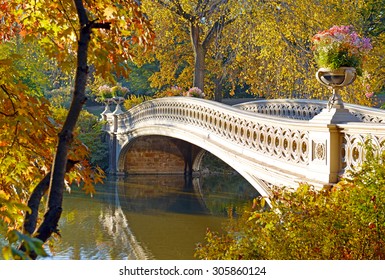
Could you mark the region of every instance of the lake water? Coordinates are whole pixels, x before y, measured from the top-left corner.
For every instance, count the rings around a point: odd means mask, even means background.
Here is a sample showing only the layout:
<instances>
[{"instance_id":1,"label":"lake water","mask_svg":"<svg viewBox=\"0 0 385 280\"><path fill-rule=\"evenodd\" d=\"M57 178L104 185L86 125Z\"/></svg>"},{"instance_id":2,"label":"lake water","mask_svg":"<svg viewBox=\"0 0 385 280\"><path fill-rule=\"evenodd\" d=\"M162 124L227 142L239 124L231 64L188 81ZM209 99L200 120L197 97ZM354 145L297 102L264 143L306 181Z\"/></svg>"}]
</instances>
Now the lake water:
<instances>
[{"instance_id":1,"label":"lake water","mask_svg":"<svg viewBox=\"0 0 385 280\"><path fill-rule=\"evenodd\" d=\"M220 230L222 226L227 220L229 211L234 211L235 207L250 202L259 194L248 182L238 175L232 175L210 176L199 179L185 180L184 176L174 176L168 175L158 176L142 175L123 178L108 178L103 185L96 186L96 194L91 198L75 186L70 193L65 194L63 205L64 210L59 225L61 238L57 237L46 248L50 255L47 259L61 260L66 259L108 259L115 259L119 260L132 259L186 260L194 259L194 252L197 244L204 241L206 230ZM5 239L0 236L0 247L6 244Z\"/></svg>"},{"instance_id":2,"label":"lake water","mask_svg":"<svg viewBox=\"0 0 385 280\"><path fill-rule=\"evenodd\" d=\"M258 195L257 191L241 177L237 175L213 176L191 180L185 183L184 176L147 176L142 175L123 178L109 178L104 185L97 186L97 192L92 198L75 188L64 199L64 211L59 225L62 237L50 247L51 259L158 259L166 260L173 259L194 259L194 251L196 244L203 241L207 229L219 230L227 219L228 211L232 211L235 206L245 202L250 202L252 198Z\"/></svg>"}]
</instances>

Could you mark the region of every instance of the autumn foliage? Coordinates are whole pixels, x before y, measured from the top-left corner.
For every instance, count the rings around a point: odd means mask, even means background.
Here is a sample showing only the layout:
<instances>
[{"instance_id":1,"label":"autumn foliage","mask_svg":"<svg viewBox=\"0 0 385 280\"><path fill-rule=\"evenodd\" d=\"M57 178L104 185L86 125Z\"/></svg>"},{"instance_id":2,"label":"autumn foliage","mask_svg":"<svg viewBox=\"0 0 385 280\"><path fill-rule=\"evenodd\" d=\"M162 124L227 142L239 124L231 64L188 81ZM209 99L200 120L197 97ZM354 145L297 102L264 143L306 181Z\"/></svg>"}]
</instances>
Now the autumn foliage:
<instances>
[{"instance_id":1,"label":"autumn foliage","mask_svg":"<svg viewBox=\"0 0 385 280\"><path fill-rule=\"evenodd\" d=\"M25 83L25 73L16 66L19 57L13 54L1 53L0 60L0 162L0 230L2 234L6 231L10 246L2 248L5 258L35 258L45 252L40 248L52 234L59 234L58 223L62 212L63 190L76 183L89 193L94 193L93 184L101 181L103 173L99 168L91 167L88 161L90 151L77 137L78 130L76 125L83 105L87 101L86 87L91 64L94 73L110 81L114 78L112 74L127 75L128 69L126 62L142 50L150 47L154 35L147 20L143 15L136 1L132 0L104 1L84 1L80 0L68 1L55 0L51 1L9 1L0 0L0 48L21 39L25 43L31 42L41 48L48 57L55 60L57 66L64 72L75 73L71 103L68 113L62 120L54 119L49 102L30 88L31 84ZM44 216L40 214L40 204L46 201L47 205ZM23 227L23 234L19 231Z\"/></svg>"},{"instance_id":2,"label":"autumn foliage","mask_svg":"<svg viewBox=\"0 0 385 280\"><path fill-rule=\"evenodd\" d=\"M340 92L345 102L372 106L374 100L366 97L365 92L380 92L384 85L383 61L384 51L384 34L383 25L385 4L383 0L363 0L355 1L323 0L318 1L298 0L279 1L245 0L194 1L182 0L173 1L157 0L143 0L143 6L154 27L157 36L155 40L155 52L147 57L147 61L156 61L161 68L150 77L151 85L160 90L174 86L188 88L194 86L193 78L199 68L204 72L204 91L207 96L219 99L223 95L231 96L241 92L268 98L304 98L327 99L330 93L327 89L317 84L313 74L318 70L311 46L311 38L319 32L335 25L352 25L360 36L371 38L373 49L363 65L363 75L351 86ZM200 35L193 42L193 30L196 26ZM202 61L197 68L198 55ZM203 52L199 54L199 46L203 47Z\"/></svg>"}]
</instances>

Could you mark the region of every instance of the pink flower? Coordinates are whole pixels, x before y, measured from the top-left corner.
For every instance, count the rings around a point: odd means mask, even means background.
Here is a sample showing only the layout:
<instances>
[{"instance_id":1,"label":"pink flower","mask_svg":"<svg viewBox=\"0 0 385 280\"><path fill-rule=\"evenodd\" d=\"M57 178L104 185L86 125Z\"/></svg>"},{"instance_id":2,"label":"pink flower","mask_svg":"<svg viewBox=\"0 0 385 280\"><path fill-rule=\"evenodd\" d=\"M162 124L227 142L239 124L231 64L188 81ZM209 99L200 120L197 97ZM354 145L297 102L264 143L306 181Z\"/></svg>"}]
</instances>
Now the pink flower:
<instances>
[{"instance_id":1,"label":"pink flower","mask_svg":"<svg viewBox=\"0 0 385 280\"><path fill-rule=\"evenodd\" d=\"M362 75L362 69L361 69L364 58L372 48L372 46L369 38L363 38L355 31L353 26L350 25L346 26L332 26L330 29L322 31L314 35L312 39L313 44L312 49L314 52L316 61L319 67L324 67L334 69L344 66L355 67L358 75Z\"/></svg>"},{"instance_id":2,"label":"pink flower","mask_svg":"<svg viewBox=\"0 0 385 280\"><path fill-rule=\"evenodd\" d=\"M365 95L367 98L372 98L374 94L374 92L366 92Z\"/></svg>"},{"instance_id":3,"label":"pink flower","mask_svg":"<svg viewBox=\"0 0 385 280\"><path fill-rule=\"evenodd\" d=\"M198 97L203 98L205 97L205 95L202 91L202 90L197 87L193 87L188 90L188 91L184 93L184 96Z\"/></svg>"}]
</instances>

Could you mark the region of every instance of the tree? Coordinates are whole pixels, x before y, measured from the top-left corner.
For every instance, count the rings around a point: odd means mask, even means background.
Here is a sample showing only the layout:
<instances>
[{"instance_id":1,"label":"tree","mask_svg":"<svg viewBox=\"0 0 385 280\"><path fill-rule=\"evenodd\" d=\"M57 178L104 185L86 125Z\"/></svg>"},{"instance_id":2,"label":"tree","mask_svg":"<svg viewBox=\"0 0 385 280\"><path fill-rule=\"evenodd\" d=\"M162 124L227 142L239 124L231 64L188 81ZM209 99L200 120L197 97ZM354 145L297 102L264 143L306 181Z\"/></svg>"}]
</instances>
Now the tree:
<instances>
[{"instance_id":1,"label":"tree","mask_svg":"<svg viewBox=\"0 0 385 280\"><path fill-rule=\"evenodd\" d=\"M153 85L159 88L165 85L172 86L176 85L186 87L197 87L206 92L208 88L204 81L208 70L207 65L209 60L219 60L223 58L214 57L211 52L215 48L214 44L229 25L233 24L238 13L236 8L240 5L238 1L224 0L207 0L187 1L183 0L173 1L158 0L156 1L143 1L146 10L152 20L157 36L156 43L157 47L156 56L160 63L160 72L152 78ZM191 84L191 77L194 78ZM219 74L220 69L216 70Z\"/></svg>"},{"instance_id":2,"label":"tree","mask_svg":"<svg viewBox=\"0 0 385 280\"><path fill-rule=\"evenodd\" d=\"M65 68L76 68L73 96L70 108L65 121L59 132L50 175L45 177L41 183L48 186L49 191L47 209L42 222L36 231L33 227L26 231L30 234L34 233L34 237L44 242L57 230L58 222L61 217L65 175L73 163L68 158L70 148L74 141L74 131L76 123L83 105L87 99L85 93L87 77L89 70L88 61L92 62L96 73L112 78L110 72L113 68L118 75L127 74L128 68L124 61L128 59L138 51L135 46L139 44L150 46L153 39L153 34L146 19L135 0L123 0L111 2L101 1L84 1L80 0L68 1L16 1L12 2L6 1L0 1L1 9L0 15L1 23L0 28L1 36L4 40L8 40L16 34L20 34L26 40L37 37L41 46ZM32 191L31 198L36 198L35 204L40 204L41 196ZM99 21L100 17L107 21ZM77 61L72 61L75 56ZM35 252L31 252L32 257Z\"/></svg>"},{"instance_id":3,"label":"tree","mask_svg":"<svg viewBox=\"0 0 385 280\"><path fill-rule=\"evenodd\" d=\"M234 93L234 88L245 87L250 94L270 98L308 98L325 99L330 96L330 91L316 82L313 74L317 71L311 46L311 38L318 32L329 28L334 25L353 25L359 33L372 39L374 47L364 66L365 74L352 85L343 89L341 94L345 102L373 105L373 99L367 97L365 93L379 92L384 85L383 74L383 16L383 0L357 1L353 3L345 1L320 1L288 0L266 1L262 0L252 1L167 1L143 1L146 9L152 20L157 36L155 57L159 62L160 70L151 77L152 86L162 89L165 85L169 86L191 87L191 77L200 71L205 78L204 91L209 96L214 94L216 99L226 90ZM200 35L195 42L191 40L194 23L190 19L197 19L197 29ZM205 17L200 17L204 10L214 11L211 7L221 2L216 12ZM203 58L204 68L198 66L199 57ZM199 56L199 45L203 51L204 56ZM208 43L206 48L202 49L204 41ZM211 29L217 32L210 33ZM220 19L224 21L222 26Z\"/></svg>"},{"instance_id":4,"label":"tree","mask_svg":"<svg viewBox=\"0 0 385 280\"><path fill-rule=\"evenodd\" d=\"M31 84L24 85L26 79L18 78L26 72L15 58L20 59L19 55L1 51L8 48L4 44L0 46L0 53L5 56L0 59L1 68L0 91L0 133L1 137L0 152L0 159L1 163L0 170L0 233L5 235L9 231L7 235L10 243L15 243L24 240L29 247L34 247L36 252L43 253L40 240L33 239L15 230L24 227L25 232L33 231L38 218L39 201L29 196L34 188L33 194L43 196L47 185L40 182L47 182L47 172L51 167L58 130L58 123L53 121L51 107L48 101L35 90L41 86L34 82L32 88L27 87ZM87 162L88 150L84 145L75 140L69 155L70 161L79 163L66 175L66 182L71 183L84 177L83 189L88 192L93 192L92 183L100 181L102 174L99 169L92 168ZM27 257L22 252L10 247L5 247L3 251L5 257L17 256L21 258ZM27 219L23 218L25 212Z\"/></svg>"}]
</instances>

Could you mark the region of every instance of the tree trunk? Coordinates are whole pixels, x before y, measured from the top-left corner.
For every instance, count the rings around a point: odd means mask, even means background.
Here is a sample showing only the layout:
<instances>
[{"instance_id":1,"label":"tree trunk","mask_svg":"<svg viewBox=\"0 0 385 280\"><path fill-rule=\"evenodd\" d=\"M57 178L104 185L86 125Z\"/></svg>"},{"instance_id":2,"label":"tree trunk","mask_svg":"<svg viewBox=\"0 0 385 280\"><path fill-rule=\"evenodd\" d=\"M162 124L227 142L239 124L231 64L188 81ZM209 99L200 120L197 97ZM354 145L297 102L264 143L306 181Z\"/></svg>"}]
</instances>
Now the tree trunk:
<instances>
[{"instance_id":1,"label":"tree trunk","mask_svg":"<svg viewBox=\"0 0 385 280\"><path fill-rule=\"evenodd\" d=\"M195 57L194 66L193 87L197 87L203 91L204 91L204 81L205 63L205 59L206 51L200 41L199 34L200 36L199 29L199 25L194 23L191 23L190 32L194 53L194 59Z\"/></svg>"},{"instance_id":2,"label":"tree trunk","mask_svg":"<svg viewBox=\"0 0 385 280\"><path fill-rule=\"evenodd\" d=\"M215 83L214 96L214 100L218 102L222 102L223 97L223 93L222 78L218 79L215 79Z\"/></svg>"},{"instance_id":3,"label":"tree trunk","mask_svg":"<svg viewBox=\"0 0 385 280\"><path fill-rule=\"evenodd\" d=\"M204 82L205 62L205 52L202 46L200 44L195 50L194 54L195 54L194 76L193 85L195 87L197 87L203 91L204 91Z\"/></svg>"},{"instance_id":4,"label":"tree trunk","mask_svg":"<svg viewBox=\"0 0 385 280\"><path fill-rule=\"evenodd\" d=\"M58 136L58 143L50 180L50 184L48 206L47 212L45 213L43 222L40 226L37 231L36 237L40 239L44 242L57 230L58 223L62 212L62 206L64 187L64 181L66 170L69 149L73 138L73 132L83 105L87 99L85 95L88 68L87 63L88 46L91 35L92 23L89 22L83 5L82 0L74 0L79 18L79 22L81 27L78 45L77 56L77 65L74 90L71 106L64 124Z\"/></svg>"}]
</instances>

